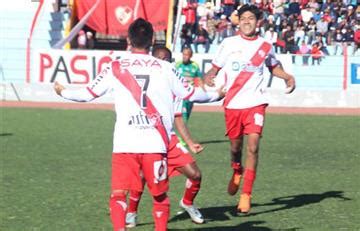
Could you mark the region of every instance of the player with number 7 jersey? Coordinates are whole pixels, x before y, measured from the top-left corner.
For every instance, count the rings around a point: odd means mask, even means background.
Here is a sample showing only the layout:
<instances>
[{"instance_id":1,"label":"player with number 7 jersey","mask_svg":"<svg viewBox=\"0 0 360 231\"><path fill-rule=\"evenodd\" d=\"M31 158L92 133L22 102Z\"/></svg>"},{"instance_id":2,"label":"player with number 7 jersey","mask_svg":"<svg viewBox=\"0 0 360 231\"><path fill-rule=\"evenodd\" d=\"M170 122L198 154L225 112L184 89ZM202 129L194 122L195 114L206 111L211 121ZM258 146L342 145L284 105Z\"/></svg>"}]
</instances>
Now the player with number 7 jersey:
<instances>
[{"instance_id":1,"label":"player with number 7 jersey","mask_svg":"<svg viewBox=\"0 0 360 231\"><path fill-rule=\"evenodd\" d=\"M130 25L128 33L129 41L132 47L131 52L125 54L119 59L112 62L104 68L88 86L80 89L68 89L56 82L54 88L57 94L66 99L79 102L87 102L102 96L111 90L114 96L116 119L113 138L112 173L112 178L110 202L110 214L114 230L125 230L126 196L129 190L140 191L142 186L140 174L145 178L149 191L153 198L153 216L155 223L155 231L167 230L167 222L169 215L169 200L166 194L168 190L167 165L166 156L171 132L173 128L174 113L173 100L175 96L193 101L204 102L217 100L220 96L221 89L215 92L205 92L200 88L196 88L192 86L183 84L184 80L176 71L170 63L155 58L148 54L152 42L153 30L150 23L141 18L136 20Z\"/></svg>"},{"instance_id":2,"label":"player with number 7 jersey","mask_svg":"<svg viewBox=\"0 0 360 231\"><path fill-rule=\"evenodd\" d=\"M155 58L145 53L132 53L130 54L124 54L121 59L114 61L103 69L102 71L86 88L78 90L63 90L61 96L66 99L74 101L90 101L103 95L111 89L114 96L116 115L116 121L114 135L113 153L125 152L130 153L144 153L149 152L166 153L168 140L174 119L173 96L198 102L213 101L219 99L219 93L215 91L205 92L200 88L195 88L192 86L183 84L184 79L179 75L172 65L166 62ZM147 139L138 139L143 136Z\"/></svg>"}]
</instances>

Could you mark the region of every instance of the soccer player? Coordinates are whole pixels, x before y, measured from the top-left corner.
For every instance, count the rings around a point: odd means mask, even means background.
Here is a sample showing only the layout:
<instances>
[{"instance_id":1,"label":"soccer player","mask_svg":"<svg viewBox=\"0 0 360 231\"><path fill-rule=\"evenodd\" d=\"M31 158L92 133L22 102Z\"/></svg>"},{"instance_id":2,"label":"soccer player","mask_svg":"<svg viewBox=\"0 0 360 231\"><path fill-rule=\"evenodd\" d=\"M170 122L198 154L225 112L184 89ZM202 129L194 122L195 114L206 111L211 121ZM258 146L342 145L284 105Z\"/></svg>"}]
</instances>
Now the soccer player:
<instances>
[{"instance_id":1,"label":"soccer player","mask_svg":"<svg viewBox=\"0 0 360 231\"><path fill-rule=\"evenodd\" d=\"M263 74L263 69L265 65L269 68L273 75L285 80L287 87L287 93L291 93L295 88L295 80L293 76L287 73L280 67L279 62L275 57L273 52L272 45L263 38L258 36L256 32L257 23L261 16L261 11L254 5L244 4L238 11L240 34L223 40L219 47L215 57L212 62L213 66L205 75L204 82L210 86L223 82L227 91L223 104L225 113L226 133L230 141L231 165L233 172L231 179L228 185L228 194L235 195L239 188L241 176L243 176L243 185L242 190L237 208L239 212L248 213L251 207L251 197L253 186L255 180L258 161L259 144L263 128L266 108L268 104L265 91L266 87ZM246 152L246 160L244 166L242 160L243 137L247 135Z\"/></svg>"},{"instance_id":2,"label":"soccer player","mask_svg":"<svg viewBox=\"0 0 360 231\"><path fill-rule=\"evenodd\" d=\"M178 138L172 130L168 154L168 176L170 177L183 174L187 177L185 190L183 198L180 201L179 205L188 212L193 222L200 224L204 222L203 216L200 212L194 205L194 200L200 189L201 179L201 173L195 161L186 148L180 143ZM200 153L203 149L201 144L194 142L186 125L183 120L181 112L182 101L177 98L174 100L175 114L175 126L183 140L185 141L189 148L194 153ZM126 226L129 228L136 227L137 211L143 191L130 191L129 201L129 205L126 217ZM153 56L166 61L171 62L171 52L168 48L160 46L153 49ZM144 180L142 184L145 184Z\"/></svg>"},{"instance_id":3,"label":"soccer player","mask_svg":"<svg viewBox=\"0 0 360 231\"><path fill-rule=\"evenodd\" d=\"M176 68L180 74L180 75L184 77L187 83L194 86L201 86L201 88L204 84L202 79L202 75L198 64L195 62L191 60L193 53L192 49L189 47L185 47L182 52L182 61L177 62L176 64ZM189 119L193 106L193 102L192 102L188 100L183 100L183 103L182 114L186 124Z\"/></svg>"},{"instance_id":4,"label":"soccer player","mask_svg":"<svg viewBox=\"0 0 360 231\"><path fill-rule=\"evenodd\" d=\"M218 92L206 93L200 88L194 88L190 85L185 87L183 83L183 79L169 63L155 58L148 54L153 41L153 28L151 24L143 19L139 18L130 25L128 31L128 41L132 47L130 53L126 53L119 59L106 66L87 87L73 90L67 89L59 83L55 83L54 88L57 94L66 99L79 102L87 102L103 95L109 90L113 90L116 118L113 140L111 194L109 203L111 219L114 231L125 230L125 217L127 208L126 197L129 190L142 191L142 175L153 198L153 216L155 223L155 230L160 231L166 230L169 213L169 200L167 194L168 188L167 165L167 152L174 119L173 104L173 97L187 98L191 100L206 101L220 97Z\"/></svg>"}]
</instances>

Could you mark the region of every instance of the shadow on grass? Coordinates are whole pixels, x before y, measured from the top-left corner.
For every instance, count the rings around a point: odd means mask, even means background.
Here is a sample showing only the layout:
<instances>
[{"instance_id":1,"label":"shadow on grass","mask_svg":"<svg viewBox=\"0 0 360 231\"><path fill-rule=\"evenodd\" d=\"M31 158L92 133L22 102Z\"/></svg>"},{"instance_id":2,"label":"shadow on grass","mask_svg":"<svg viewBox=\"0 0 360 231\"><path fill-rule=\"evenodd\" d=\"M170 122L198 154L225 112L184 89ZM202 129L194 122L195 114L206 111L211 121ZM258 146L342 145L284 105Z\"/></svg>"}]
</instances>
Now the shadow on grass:
<instances>
[{"instance_id":1,"label":"shadow on grass","mask_svg":"<svg viewBox=\"0 0 360 231\"><path fill-rule=\"evenodd\" d=\"M217 221L224 221L232 219L229 217L237 217L236 207L234 206L223 206L221 207L215 207L201 208L199 209L206 221L206 222ZM176 215L169 220L169 223L184 220L190 220L188 213L184 212Z\"/></svg>"},{"instance_id":2,"label":"shadow on grass","mask_svg":"<svg viewBox=\"0 0 360 231\"><path fill-rule=\"evenodd\" d=\"M229 140L210 140L208 141L201 141L198 143L203 144L207 144L218 143L222 143L229 142Z\"/></svg>"},{"instance_id":3,"label":"shadow on grass","mask_svg":"<svg viewBox=\"0 0 360 231\"><path fill-rule=\"evenodd\" d=\"M235 226L226 226L208 227L204 228L184 229L167 229L170 231L215 231L237 231L242 230L261 231L270 231L271 229L266 227L258 226L265 223L264 221L249 221L237 225Z\"/></svg>"},{"instance_id":4,"label":"shadow on grass","mask_svg":"<svg viewBox=\"0 0 360 231\"><path fill-rule=\"evenodd\" d=\"M12 136L14 134L12 133L0 133L0 136Z\"/></svg>"},{"instance_id":5,"label":"shadow on grass","mask_svg":"<svg viewBox=\"0 0 360 231\"><path fill-rule=\"evenodd\" d=\"M351 198L344 197L343 195L344 191L329 191L324 193L316 194L304 194L294 195L283 197L274 198L271 203L259 204L255 204L255 203L251 206L255 207L260 206L281 206L281 207L263 211L248 214L248 215L245 216L253 216L268 213L274 212L301 207L306 205L319 203L324 200L326 199L333 198L339 199L345 201L351 200Z\"/></svg>"}]
</instances>

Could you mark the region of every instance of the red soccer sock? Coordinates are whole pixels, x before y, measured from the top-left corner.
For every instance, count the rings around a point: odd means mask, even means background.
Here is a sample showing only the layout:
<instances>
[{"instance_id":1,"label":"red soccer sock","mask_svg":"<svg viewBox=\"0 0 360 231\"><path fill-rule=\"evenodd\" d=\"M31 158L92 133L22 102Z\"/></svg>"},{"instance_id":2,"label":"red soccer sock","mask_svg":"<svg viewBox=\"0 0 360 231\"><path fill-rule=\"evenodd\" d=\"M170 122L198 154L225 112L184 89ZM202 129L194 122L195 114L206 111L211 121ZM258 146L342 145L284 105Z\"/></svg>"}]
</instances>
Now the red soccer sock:
<instances>
[{"instance_id":1,"label":"red soccer sock","mask_svg":"<svg viewBox=\"0 0 360 231\"><path fill-rule=\"evenodd\" d=\"M200 189L201 180L195 180L187 179L186 182L186 186L183 198L182 199L183 203L186 205L193 205L193 202Z\"/></svg>"},{"instance_id":2,"label":"red soccer sock","mask_svg":"<svg viewBox=\"0 0 360 231\"><path fill-rule=\"evenodd\" d=\"M254 181L255 181L256 175L256 171L251 169L245 169L244 174L244 181L243 186L242 193L247 193L245 194L251 195Z\"/></svg>"},{"instance_id":3,"label":"red soccer sock","mask_svg":"<svg viewBox=\"0 0 360 231\"><path fill-rule=\"evenodd\" d=\"M170 203L169 199L166 194L165 194L155 197L154 196L153 205L153 216L155 224L155 231L166 231L167 229L167 225L169 217L170 211Z\"/></svg>"},{"instance_id":4,"label":"red soccer sock","mask_svg":"<svg viewBox=\"0 0 360 231\"><path fill-rule=\"evenodd\" d=\"M231 167L234 171L235 175L236 174L242 175L243 171L243 169L241 163L237 162L231 162Z\"/></svg>"},{"instance_id":5,"label":"red soccer sock","mask_svg":"<svg viewBox=\"0 0 360 231\"><path fill-rule=\"evenodd\" d=\"M143 192L135 191L131 190L130 193L129 198L129 202L128 213L137 213L139 203Z\"/></svg>"},{"instance_id":6,"label":"red soccer sock","mask_svg":"<svg viewBox=\"0 0 360 231\"><path fill-rule=\"evenodd\" d=\"M126 200L126 195L124 194L112 194L110 198L109 204L110 208L110 215L113 226L113 230L116 231L121 230L125 230L125 216L127 207Z\"/></svg>"}]
</instances>

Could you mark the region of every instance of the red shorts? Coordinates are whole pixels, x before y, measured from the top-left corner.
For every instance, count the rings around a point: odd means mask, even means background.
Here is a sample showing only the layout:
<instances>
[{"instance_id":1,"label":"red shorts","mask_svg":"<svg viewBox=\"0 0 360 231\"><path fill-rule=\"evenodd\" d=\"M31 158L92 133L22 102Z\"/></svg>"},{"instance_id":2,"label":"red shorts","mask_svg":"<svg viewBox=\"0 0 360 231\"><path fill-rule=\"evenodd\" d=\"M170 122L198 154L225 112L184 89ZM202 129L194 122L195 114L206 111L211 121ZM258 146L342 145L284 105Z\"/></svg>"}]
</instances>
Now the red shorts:
<instances>
[{"instance_id":1,"label":"red shorts","mask_svg":"<svg viewBox=\"0 0 360 231\"><path fill-rule=\"evenodd\" d=\"M244 109L225 109L226 135L231 139L235 139L247 134L256 133L261 135L263 128L265 116L265 110L268 104L266 104Z\"/></svg>"},{"instance_id":2,"label":"red shorts","mask_svg":"<svg viewBox=\"0 0 360 231\"><path fill-rule=\"evenodd\" d=\"M195 161L192 156L189 152L184 146L180 144L178 137L176 135L172 135L171 138L169 146L168 157L168 176L171 177L176 176L181 174L182 173L177 170L177 168L182 167L188 164L195 162Z\"/></svg>"},{"instance_id":3,"label":"red shorts","mask_svg":"<svg viewBox=\"0 0 360 231\"><path fill-rule=\"evenodd\" d=\"M167 162L164 154L156 153L137 154L129 153L113 153L112 158L112 172L111 187L112 191L117 190L126 190L143 191L142 179L142 175L144 177L148 186L149 192L154 196L160 195L168 191Z\"/></svg>"}]
</instances>

